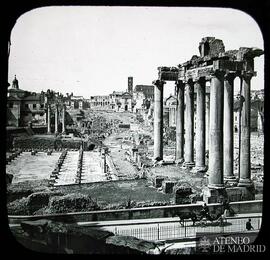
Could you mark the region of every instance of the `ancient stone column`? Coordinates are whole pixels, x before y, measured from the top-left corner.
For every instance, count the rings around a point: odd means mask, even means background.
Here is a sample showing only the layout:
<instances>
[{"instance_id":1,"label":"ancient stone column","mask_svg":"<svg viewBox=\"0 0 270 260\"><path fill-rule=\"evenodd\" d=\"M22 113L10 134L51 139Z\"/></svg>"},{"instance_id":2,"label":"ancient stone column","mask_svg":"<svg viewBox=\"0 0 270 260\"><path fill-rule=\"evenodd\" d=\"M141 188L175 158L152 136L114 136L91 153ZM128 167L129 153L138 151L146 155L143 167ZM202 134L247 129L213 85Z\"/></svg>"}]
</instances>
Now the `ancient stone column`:
<instances>
[{"instance_id":1,"label":"ancient stone column","mask_svg":"<svg viewBox=\"0 0 270 260\"><path fill-rule=\"evenodd\" d=\"M50 105L48 105L47 110L47 117L48 115L47 122L47 133L49 133L50 135L51 131L51 123L50 114L51 110Z\"/></svg>"},{"instance_id":2,"label":"ancient stone column","mask_svg":"<svg viewBox=\"0 0 270 260\"><path fill-rule=\"evenodd\" d=\"M58 107L56 104L55 109L55 133L58 133Z\"/></svg>"},{"instance_id":3,"label":"ancient stone column","mask_svg":"<svg viewBox=\"0 0 270 260\"><path fill-rule=\"evenodd\" d=\"M176 106L176 159L175 157L176 163L182 163L184 160L184 87L185 87L183 82L179 80L176 84L177 108Z\"/></svg>"},{"instance_id":4,"label":"ancient stone column","mask_svg":"<svg viewBox=\"0 0 270 260\"><path fill-rule=\"evenodd\" d=\"M241 153L240 160L240 177L239 181L238 186L242 187L244 186L245 187L252 186L252 182L250 178L251 176L251 171L250 166L251 162L250 157L250 106L250 82L253 75L249 73L244 73L242 76L243 81L242 82L242 91L241 96L245 97L244 98L244 102L242 107L241 118L241 145L240 149Z\"/></svg>"},{"instance_id":5,"label":"ancient stone column","mask_svg":"<svg viewBox=\"0 0 270 260\"><path fill-rule=\"evenodd\" d=\"M216 72L211 79L210 94L210 121L209 152L209 180L208 187L211 189L224 189L223 174L223 114L224 92L224 73L220 72Z\"/></svg>"},{"instance_id":6,"label":"ancient stone column","mask_svg":"<svg viewBox=\"0 0 270 260\"><path fill-rule=\"evenodd\" d=\"M195 166L194 165L194 84L190 79L186 84L186 104L185 125L185 153L184 158L185 156L185 161L184 166L191 167Z\"/></svg>"},{"instance_id":7,"label":"ancient stone column","mask_svg":"<svg viewBox=\"0 0 270 260\"><path fill-rule=\"evenodd\" d=\"M63 107L62 114L63 112L62 117L62 133L65 133L65 129L66 131L65 126L65 116L66 108L64 104Z\"/></svg>"},{"instance_id":8,"label":"ancient stone column","mask_svg":"<svg viewBox=\"0 0 270 260\"><path fill-rule=\"evenodd\" d=\"M209 132L210 116L210 94L206 94L206 150L209 150Z\"/></svg>"},{"instance_id":9,"label":"ancient stone column","mask_svg":"<svg viewBox=\"0 0 270 260\"><path fill-rule=\"evenodd\" d=\"M234 84L235 74L233 73L228 73L225 75L224 82L224 114L223 129L224 141L223 145L224 145L223 149L224 153L224 165L223 163L224 171L224 180L231 182L235 182L236 180L235 176L234 175L234 120L233 116L234 94Z\"/></svg>"},{"instance_id":10,"label":"ancient stone column","mask_svg":"<svg viewBox=\"0 0 270 260\"><path fill-rule=\"evenodd\" d=\"M152 83L155 85L154 100L154 159L162 160L163 158L163 87L165 83L166 82L159 80L157 80Z\"/></svg>"},{"instance_id":11,"label":"ancient stone column","mask_svg":"<svg viewBox=\"0 0 270 260\"><path fill-rule=\"evenodd\" d=\"M205 158L205 80L204 78L200 78L195 84L195 86L197 90L197 98L196 119L196 154L195 171L200 172L206 171Z\"/></svg>"}]
</instances>

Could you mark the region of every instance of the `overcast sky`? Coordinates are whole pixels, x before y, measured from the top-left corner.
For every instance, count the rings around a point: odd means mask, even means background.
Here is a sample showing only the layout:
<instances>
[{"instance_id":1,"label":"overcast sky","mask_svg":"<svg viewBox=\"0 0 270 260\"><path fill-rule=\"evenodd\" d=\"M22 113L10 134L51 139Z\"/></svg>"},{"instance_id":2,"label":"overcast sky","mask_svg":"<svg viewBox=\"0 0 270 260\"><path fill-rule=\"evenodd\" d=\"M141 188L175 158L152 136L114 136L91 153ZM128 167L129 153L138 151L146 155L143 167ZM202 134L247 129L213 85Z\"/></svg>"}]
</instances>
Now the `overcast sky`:
<instances>
[{"instance_id":1,"label":"overcast sky","mask_svg":"<svg viewBox=\"0 0 270 260\"><path fill-rule=\"evenodd\" d=\"M135 84L151 84L158 76L157 66L175 66L188 60L194 55L199 55L198 46L202 37L211 36L224 40L225 50L236 49L240 47L257 47L263 49L263 39L259 28L253 18L242 12L233 9L213 8L153 7L74 7L47 7L35 9L22 15L17 21L12 31L9 64L9 82L11 83L16 73L21 89L39 92L43 90L51 89L62 92L63 94L72 92L76 95L82 95L87 98L92 95L103 95L110 94L113 90L123 91L127 89L127 76L133 76ZM264 56L255 59L255 69L258 75L252 79L252 89L264 89ZM165 94L173 93L173 84L167 82Z\"/></svg>"}]
</instances>

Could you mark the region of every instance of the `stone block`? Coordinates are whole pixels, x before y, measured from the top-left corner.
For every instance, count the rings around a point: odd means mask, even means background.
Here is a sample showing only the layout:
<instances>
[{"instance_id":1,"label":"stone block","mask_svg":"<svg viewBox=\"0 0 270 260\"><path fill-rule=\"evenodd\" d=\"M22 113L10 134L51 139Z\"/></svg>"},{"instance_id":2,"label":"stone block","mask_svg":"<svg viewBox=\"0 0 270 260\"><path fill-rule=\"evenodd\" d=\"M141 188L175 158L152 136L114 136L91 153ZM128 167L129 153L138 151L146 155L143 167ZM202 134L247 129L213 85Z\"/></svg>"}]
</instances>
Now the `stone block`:
<instances>
[{"instance_id":1,"label":"stone block","mask_svg":"<svg viewBox=\"0 0 270 260\"><path fill-rule=\"evenodd\" d=\"M173 193L173 189L177 182L175 181L165 181L167 180L163 181L162 185L162 189L164 192L165 193Z\"/></svg>"},{"instance_id":2,"label":"stone block","mask_svg":"<svg viewBox=\"0 0 270 260\"><path fill-rule=\"evenodd\" d=\"M208 188L203 189L203 201L208 204L211 203L219 203L223 201L227 196L226 189L218 189L210 188L206 187Z\"/></svg>"},{"instance_id":3,"label":"stone block","mask_svg":"<svg viewBox=\"0 0 270 260\"><path fill-rule=\"evenodd\" d=\"M155 188L159 188L162 187L162 183L165 179L167 177L163 176L155 176L154 179L154 186Z\"/></svg>"},{"instance_id":4,"label":"stone block","mask_svg":"<svg viewBox=\"0 0 270 260\"><path fill-rule=\"evenodd\" d=\"M255 191L254 186L250 186L252 187L235 187L227 188L226 190L228 198L230 202L236 201L240 201L253 200L255 199Z\"/></svg>"},{"instance_id":5,"label":"stone block","mask_svg":"<svg viewBox=\"0 0 270 260\"><path fill-rule=\"evenodd\" d=\"M192 189L190 187L184 186L178 186L174 189L175 195L175 204L189 204L191 202L190 197L190 196L192 193Z\"/></svg>"}]
</instances>

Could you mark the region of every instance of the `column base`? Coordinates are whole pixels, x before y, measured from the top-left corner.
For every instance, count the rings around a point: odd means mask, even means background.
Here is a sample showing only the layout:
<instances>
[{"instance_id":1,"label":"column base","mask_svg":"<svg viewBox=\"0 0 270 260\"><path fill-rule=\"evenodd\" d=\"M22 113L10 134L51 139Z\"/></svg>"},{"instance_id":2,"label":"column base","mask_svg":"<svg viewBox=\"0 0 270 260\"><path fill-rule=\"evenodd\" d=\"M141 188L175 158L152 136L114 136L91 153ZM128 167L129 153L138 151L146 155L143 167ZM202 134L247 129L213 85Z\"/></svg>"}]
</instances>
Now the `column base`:
<instances>
[{"instance_id":1,"label":"column base","mask_svg":"<svg viewBox=\"0 0 270 260\"><path fill-rule=\"evenodd\" d=\"M253 182L248 178L242 179L244 178L240 178L238 183L238 187L250 187L254 186Z\"/></svg>"},{"instance_id":2,"label":"column base","mask_svg":"<svg viewBox=\"0 0 270 260\"><path fill-rule=\"evenodd\" d=\"M208 204L211 203L219 203L223 201L227 196L226 190L223 185L223 188L219 187L220 188L211 188L209 186L203 190L203 201Z\"/></svg>"},{"instance_id":3,"label":"column base","mask_svg":"<svg viewBox=\"0 0 270 260\"><path fill-rule=\"evenodd\" d=\"M249 186L251 187L234 187L226 188L228 198L230 202L242 201L255 200L255 190L254 186Z\"/></svg>"},{"instance_id":4,"label":"column base","mask_svg":"<svg viewBox=\"0 0 270 260\"><path fill-rule=\"evenodd\" d=\"M191 172L196 173L202 172L206 172L208 169L208 167L206 166L196 166L195 164L195 166L192 170Z\"/></svg>"},{"instance_id":5,"label":"column base","mask_svg":"<svg viewBox=\"0 0 270 260\"><path fill-rule=\"evenodd\" d=\"M195 163L193 162L183 162L183 163L182 167L186 169L188 168L189 169L193 168L195 165Z\"/></svg>"},{"instance_id":6,"label":"column base","mask_svg":"<svg viewBox=\"0 0 270 260\"><path fill-rule=\"evenodd\" d=\"M183 164L184 162L184 158L179 158L181 159L176 159L175 162L175 164L180 165L178 164Z\"/></svg>"},{"instance_id":7,"label":"column base","mask_svg":"<svg viewBox=\"0 0 270 260\"><path fill-rule=\"evenodd\" d=\"M229 186L230 185L231 187L231 185L234 186L238 184L238 182L235 176L224 176L224 182L227 182Z\"/></svg>"}]
</instances>

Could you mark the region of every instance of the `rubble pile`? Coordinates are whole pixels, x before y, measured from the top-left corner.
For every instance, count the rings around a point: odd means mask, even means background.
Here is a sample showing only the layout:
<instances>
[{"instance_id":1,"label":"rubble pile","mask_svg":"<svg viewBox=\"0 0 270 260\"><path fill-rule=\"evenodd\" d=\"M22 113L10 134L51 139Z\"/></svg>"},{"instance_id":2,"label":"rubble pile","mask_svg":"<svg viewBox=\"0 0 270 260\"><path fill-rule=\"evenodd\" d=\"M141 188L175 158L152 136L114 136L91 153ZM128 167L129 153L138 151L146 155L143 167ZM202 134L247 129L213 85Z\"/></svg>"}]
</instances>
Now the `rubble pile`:
<instances>
[{"instance_id":1,"label":"rubble pile","mask_svg":"<svg viewBox=\"0 0 270 260\"><path fill-rule=\"evenodd\" d=\"M62 223L50 220L44 220L28 221L23 221L20 228L13 230L14 234L20 243L25 247L38 252L48 253L75 254L102 254L106 253L115 254L148 254L156 250L159 255L160 251L157 243L144 240L129 236L116 235L111 232L103 230L97 227L82 227L72 224Z\"/></svg>"},{"instance_id":2,"label":"rubble pile","mask_svg":"<svg viewBox=\"0 0 270 260\"><path fill-rule=\"evenodd\" d=\"M13 145L14 149L21 149L25 151L37 150L42 151L47 151L48 149L53 150L64 149L68 148L69 149L79 149L82 144L82 140L79 138L68 138L70 139L61 138L61 136L56 137L52 136L28 136L26 137L18 137L14 138Z\"/></svg>"},{"instance_id":3,"label":"rubble pile","mask_svg":"<svg viewBox=\"0 0 270 260\"><path fill-rule=\"evenodd\" d=\"M91 197L84 194L76 193L72 193L62 196L56 196L51 198L48 206L50 210L51 213L65 213L72 212L89 211L98 209L97 203L93 201Z\"/></svg>"},{"instance_id":4,"label":"rubble pile","mask_svg":"<svg viewBox=\"0 0 270 260\"><path fill-rule=\"evenodd\" d=\"M43 150L54 149L55 145L55 139L53 138L46 138L35 136L29 136L25 137L15 137L13 143L13 147L19 149L19 148L25 150L33 150L31 149Z\"/></svg>"}]
</instances>

